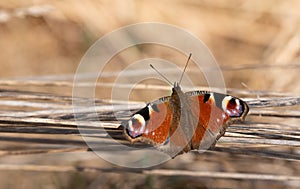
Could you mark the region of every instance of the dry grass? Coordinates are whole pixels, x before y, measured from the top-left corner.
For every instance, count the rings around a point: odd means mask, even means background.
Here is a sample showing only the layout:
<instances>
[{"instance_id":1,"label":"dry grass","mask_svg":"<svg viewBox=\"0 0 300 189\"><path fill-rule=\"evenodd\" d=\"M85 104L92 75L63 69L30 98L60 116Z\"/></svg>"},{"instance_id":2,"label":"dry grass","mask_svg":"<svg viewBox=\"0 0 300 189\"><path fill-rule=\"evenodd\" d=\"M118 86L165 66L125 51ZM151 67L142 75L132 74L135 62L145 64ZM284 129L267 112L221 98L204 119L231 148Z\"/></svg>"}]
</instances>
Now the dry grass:
<instances>
[{"instance_id":1,"label":"dry grass","mask_svg":"<svg viewBox=\"0 0 300 189\"><path fill-rule=\"evenodd\" d=\"M72 77L85 51L100 37L109 32L122 26L139 22L162 22L176 25L189 31L205 42L216 58L223 71L225 81L230 93L247 98L255 105L255 99L259 96L259 100L276 98L278 103L288 100L284 96L291 99L300 94L299 78L299 40L300 2L295 0L283 1L268 0L264 1L252 0L245 1L237 0L199 1L195 0L181 1L98 1L94 0L80 1L52 1L42 0L33 2L27 1L0 1L0 8L0 69L0 89L7 89L27 91L50 92L54 94L41 99L39 95L27 93L17 93L1 92L0 131L1 156L0 161L0 188L117 188L180 188L184 186L192 188L256 188L268 186L274 188L299 187L299 171L299 106L287 106L276 108L260 107L252 108L248 123L243 126L236 125L230 128L224 140L215 151L200 155L192 153L181 156L148 172L144 170L134 171L117 168L98 158L92 152L86 152L86 145L79 138L76 127L68 122L57 126L55 114L46 113L54 108L65 110L70 106L72 89ZM149 57L161 57L182 66L187 58L174 50L158 47L144 46L142 51L129 49L117 55L106 68L106 72L118 72L134 61ZM147 90L140 90L138 85L131 97L133 101L147 101L169 93L162 87L151 93ZM110 98L110 84L116 79L113 75L98 82L97 92L98 98ZM40 113L44 110L47 117L46 123L42 116L32 125L33 118L26 113ZM196 80L200 76L191 69L187 73L197 84L206 87L206 82ZM25 119L9 121L6 112L29 116ZM257 139L266 138L269 143L255 146ZM59 171L47 169L54 165L62 166ZM238 173L231 178L224 178L224 173ZM172 169L184 170L188 172L173 172L163 171ZM74 168L91 168L79 173ZM267 179L254 179L258 175L265 175ZM278 148L278 141L288 144ZM245 90L241 83L245 83L250 90ZM239 136L250 136L248 141ZM89 80L81 85L90 85ZM210 178L211 171L217 174ZM256 105L262 105L264 101L260 101ZM40 135L48 139L42 141ZM59 95L68 95L64 99ZM281 176L271 178L273 174ZM67 140L71 142L60 145ZM53 123L47 125L51 119Z\"/></svg>"},{"instance_id":2,"label":"dry grass","mask_svg":"<svg viewBox=\"0 0 300 189\"><path fill-rule=\"evenodd\" d=\"M168 187L172 188L181 187L204 187L213 188L264 187L271 184L273 188L291 187L298 186L300 181L299 157L299 135L300 131L298 127L300 97L292 97L287 94L231 89L230 92L250 96L259 94L261 98L246 98L251 110L246 123L232 125L228 128L225 136L221 138L214 150L203 153L192 152L179 156L168 162L150 169L128 169L109 164L91 152L90 146L86 146L86 140L92 143L93 150L97 149L101 154L113 152L116 147L111 138L106 135L107 132L121 144L128 144L117 128L120 124L115 119L109 102L100 100L96 101L96 110L103 125L99 125L99 120L93 116L90 107L82 106L79 111L83 120L80 128L85 134L80 134L73 118L72 97L41 93L20 91L2 90L0 98L1 109L0 114L1 139L0 158L0 172L4 188L10 188L19 187L19 183L13 183L8 177L15 175L18 180L23 183L24 188L36 186L36 181L41 185L47 184L52 187L65 188L72 188L76 186L85 187L102 187L106 188L115 187L132 187L155 188ZM114 113L123 114L127 107L119 103L114 108L119 109ZM131 108L136 109L143 104L139 103ZM9 83L17 87L17 81ZM137 143L136 147L142 145ZM106 132L102 128L106 127ZM85 141L81 138L85 136Z\"/></svg>"}]
</instances>

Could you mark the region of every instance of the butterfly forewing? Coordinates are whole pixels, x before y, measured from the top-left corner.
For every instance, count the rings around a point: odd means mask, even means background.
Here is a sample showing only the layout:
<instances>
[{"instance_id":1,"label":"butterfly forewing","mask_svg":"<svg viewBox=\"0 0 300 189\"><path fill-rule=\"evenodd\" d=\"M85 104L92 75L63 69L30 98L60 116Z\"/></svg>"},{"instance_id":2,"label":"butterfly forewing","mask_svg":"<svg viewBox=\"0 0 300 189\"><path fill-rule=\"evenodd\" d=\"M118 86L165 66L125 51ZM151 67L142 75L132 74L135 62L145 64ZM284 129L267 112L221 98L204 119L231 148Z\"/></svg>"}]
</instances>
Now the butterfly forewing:
<instances>
[{"instance_id":1,"label":"butterfly forewing","mask_svg":"<svg viewBox=\"0 0 300 189\"><path fill-rule=\"evenodd\" d=\"M169 106L169 102L158 102L160 103L156 103L150 104L150 105L152 109L150 112L150 118L147 123L146 126L145 132L142 134L143 140L156 145L161 144L163 144L167 139L169 135L170 125L173 116Z\"/></svg>"},{"instance_id":2,"label":"butterfly forewing","mask_svg":"<svg viewBox=\"0 0 300 189\"><path fill-rule=\"evenodd\" d=\"M224 135L226 129L230 121L239 119L241 121L248 111L248 106L241 100L231 96L223 94L218 93L214 93L203 91L192 91L192 92L185 93L190 96L195 104L198 100L199 106L199 110L196 108L191 108L193 114L196 116L198 115L199 120L197 128L195 133L191 141L192 149L205 150L213 146L220 137ZM235 114L232 114L233 110Z\"/></svg>"},{"instance_id":3,"label":"butterfly forewing","mask_svg":"<svg viewBox=\"0 0 300 189\"><path fill-rule=\"evenodd\" d=\"M128 122L121 124L125 127L124 130L125 137L131 142L139 141L154 145L158 145L163 144L167 141L169 136L170 124L172 120L173 115L170 108L169 97L164 97L149 104L144 108L137 112L132 115L131 119ZM135 120L137 116L141 120L139 121ZM133 134L137 132L139 134Z\"/></svg>"}]
</instances>

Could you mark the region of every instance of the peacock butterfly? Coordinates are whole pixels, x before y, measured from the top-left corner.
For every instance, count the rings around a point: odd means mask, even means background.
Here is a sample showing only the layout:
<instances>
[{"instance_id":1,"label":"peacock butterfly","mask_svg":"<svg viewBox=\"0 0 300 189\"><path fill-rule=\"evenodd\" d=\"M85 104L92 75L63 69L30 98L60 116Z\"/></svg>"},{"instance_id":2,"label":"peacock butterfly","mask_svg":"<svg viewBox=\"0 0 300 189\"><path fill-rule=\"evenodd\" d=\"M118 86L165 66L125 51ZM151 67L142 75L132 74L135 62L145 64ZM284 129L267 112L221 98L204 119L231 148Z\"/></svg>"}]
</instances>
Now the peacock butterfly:
<instances>
[{"instance_id":1,"label":"peacock butterfly","mask_svg":"<svg viewBox=\"0 0 300 189\"><path fill-rule=\"evenodd\" d=\"M194 150L205 150L215 146L217 140L226 133L225 132L228 125L236 121L243 121L245 118L249 110L248 105L240 99L229 95L205 91L192 91L184 93L181 89L178 82L175 82L173 87L171 96L163 97L146 105L147 106L133 114L129 120L122 123L124 136L128 140L132 143L139 141L155 146L158 149L168 154L173 158L180 154Z\"/></svg>"}]
</instances>

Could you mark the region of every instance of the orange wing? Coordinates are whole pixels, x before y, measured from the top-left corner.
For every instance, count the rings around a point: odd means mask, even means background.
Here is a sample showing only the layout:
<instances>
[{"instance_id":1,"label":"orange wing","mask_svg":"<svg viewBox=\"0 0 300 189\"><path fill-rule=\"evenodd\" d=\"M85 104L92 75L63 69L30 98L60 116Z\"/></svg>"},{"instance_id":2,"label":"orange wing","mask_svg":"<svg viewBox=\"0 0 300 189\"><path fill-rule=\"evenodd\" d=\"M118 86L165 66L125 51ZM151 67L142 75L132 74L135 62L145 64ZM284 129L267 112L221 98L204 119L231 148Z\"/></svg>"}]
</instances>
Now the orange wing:
<instances>
[{"instance_id":1,"label":"orange wing","mask_svg":"<svg viewBox=\"0 0 300 189\"><path fill-rule=\"evenodd\" d=\"M141 140L154 145L162 144L166 142L169 136L170 125L171 125L172 120L172 116L173 116L171 111L169 102L162 102L164 103L160 103L152 105L152 108L154 105L156 110L153 109L150 113L150 118L147 124L146 125L145 131L142 135Z\"/></svg>"},{"instance_id":2,"label":"orange wing","mask_svg":"<svg viewBox=\"0 0 300 189\"><path fill-rule=\"evenodd\" d=\"M224 132L226 128L226 123L230 117L226 114L223 110L216 106L215 102L211 99L206 102L204 102L204 96L194 96L190 98L192 98L192 102L200 107L199 109L195 109L192 105L191 111L193 115L193 116L198 118L198 122L197 127L193 136L191 142L192 149L206 150L207 149L214 145L214 144L219 137L224 134Z\"/></svg>"},{"instance_id":3,"label":"orange wing","mask_svg":"<svg viewBox=\"0 0 300 189\"><path fill-rule=\"evenodd\" d=\"M125 137L132 143L138 141L145 142L154 146L158 145L163 144L168 140L170 127L172 120L172 113L170 108L169 97L164 97L160 99L149 104L138 112L136 112L130 120L123 124Z\"/></svg>"},{"instance_id":4,"label":"orange wing","mask_svg":"<svg viewBox=\"0 0 300 189\"><path fill-rule=\"evenodd\" d=\"M186 93L191 97L191 109L192 115L194 119L198 117L198 122L196 130L191 141L191 149L204 150L214 146L216 142L220 137L224 135L226 129L230 121L243 120L247 114L249 109L246 103L239 99L228 95L217 93L211 93L203 91L194 91Z\"/></svg>"}]
</instances>

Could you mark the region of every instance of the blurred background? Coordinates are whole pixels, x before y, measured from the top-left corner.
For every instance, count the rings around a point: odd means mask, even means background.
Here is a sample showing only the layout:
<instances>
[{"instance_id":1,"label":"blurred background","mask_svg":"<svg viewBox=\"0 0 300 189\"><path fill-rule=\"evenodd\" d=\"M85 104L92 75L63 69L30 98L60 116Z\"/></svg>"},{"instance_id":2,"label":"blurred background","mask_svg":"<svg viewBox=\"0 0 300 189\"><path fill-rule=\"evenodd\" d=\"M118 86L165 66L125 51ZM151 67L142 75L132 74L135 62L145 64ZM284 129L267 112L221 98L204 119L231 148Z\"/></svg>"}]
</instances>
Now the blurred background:
<instances>
[{"instance_id":1,"label":"blurred background","mask_svg":"<svg viewBox=\"0 0 300 189\"><path fill-rule=\"evenodd\" d=\"M242 88L241 82L245 83L251 90L268 90L282 92L299 93L300 87L297 83L299 70L299 13L298 8L299 2L295 0L283 1L267 0L263 2L259 1L228 1L218 0L213 2L204 0L174 1L128 1L124 2L118 1L68 1L6 1L2 0L0 4L0 16L1 52L0 57L1 63L0 78L23 78L52 75L74 74L79 63L86 50L98 39L104 35L123 26L140 22L161 22L176 25L194 34L205 43L212 52L222 69L227 87ZM123 59L117 63L112 64L112 67L125 67L124 59L129 63L135 60L134 56L153 57L161 57L168 60L185 64L186 56L174 56L174 52L164 53L159 47L155 54L144 50L140 56L129 52L124 52Z\"/></svg>"},{"instance_id":2,"label":"blurred background","mask_svg":"<svg viewBox=\"0 0 300 189\"><path fill-rule=\"evenodd\" d=\"M300 65L299 59L300 51L300 1L296 0L279 1L275 0L199 0L189 0L185 1L173 0L158 1L134 0L121 1L97 0L74 1L68 0L61 1L35 0L15 0L11 1L0 0L0 79L1 88L8 88L39 91L53 92L66 95L72 95L72 85L62 86L51 86L28 85L21 82L17 85L10 85L10 81L57 81L62 78L71 82L82 57L90 46L97 40L104 35L123 26L141 22L158 22L176 25L192 33L204 42L214 55L223 72L227 87L245 89L244 83L248 89L288 93L294 95L300 95L299 75ZM1 185L5 188L14 188L16 181L5 178L18 178L21 184L19 188L76 188L86 187L96 188L103 183L107 187L118 187L122 183L123 188L142 187L155 188L167 185L177 188L181 185L174 186L174 179L158 182L159 178L140 175L130 174L126 176L115 173L102 175L96 174L55 174L50 173L40 174L27 172L25 178L23 172L2 172L0 178ZM140 50L137 54L135 50L120 53L106 70L121 70L133 61L148 57L158 57L184 65L186 56L165 48L154 47L155 50ZM140 94L132 100L148 101L162 95L158 92L149 98ZM206 188L189 180L191 187ZM110 97L103 94L104 98ZM109 166L103 161L104 165Z\"/></svg>"}]
</instances>

